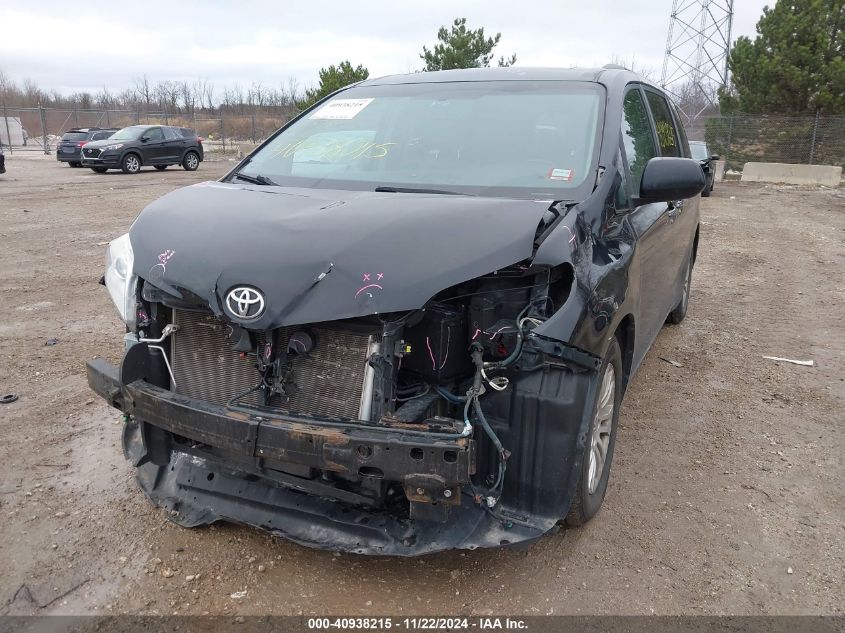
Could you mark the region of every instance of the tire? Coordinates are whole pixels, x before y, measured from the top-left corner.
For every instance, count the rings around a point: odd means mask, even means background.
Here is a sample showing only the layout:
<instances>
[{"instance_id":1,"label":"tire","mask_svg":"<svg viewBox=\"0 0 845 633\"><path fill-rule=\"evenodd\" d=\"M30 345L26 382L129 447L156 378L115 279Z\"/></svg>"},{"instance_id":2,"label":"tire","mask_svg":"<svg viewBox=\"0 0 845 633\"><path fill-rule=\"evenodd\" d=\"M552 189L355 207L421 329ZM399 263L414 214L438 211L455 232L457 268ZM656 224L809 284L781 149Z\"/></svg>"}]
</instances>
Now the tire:
<instances>
[{"instance_id":1,"label":"tire","mask_svg":"<svg viewBox=\"0 0 845 633\"><path fill-rule=\"evenodd\" d=\"M155 165L155 168L160 171L161 171L165 170L168 166L169 165Z\"/></svg>"},{"instance_id":2,"label":"tire","mask_svg":"<svg viewBox=\"0 0 845 633\"><path fill-rule=\"evenodd\" d=\"M197 170L200 161L199 156L196 152L192 151L188 151L185 155L183 159L182 164L183 168L187 171L193 171Z\"/></svg>"},{"instance_id":3,"label":"tire","mask_svg":"<svg viewBox=\"0 0 845 633\"><path fill-rule=\"evenodd\" d=\"M137 154L131 153L127 153L123 158L121 162L121 170L127 174L134 174L139 172L141 167L141 159Z\"/></svg>"},{"instance_id":4,"label":"tire","mask_svg":"<svg viewBox=\"0 0 845 633\"><path fill-rule=\"evenodd\" d=\"M680 324L684 319L687 313L689 303L689 299L691 287L691 280L693 265L692 254L687 261L687 266L682 296L679 302L667 317L667 322L673 324Z\"/></svg>"},{"instance_id":5,"label":"tire","mask_svg":"<svg viewBox=\"0 0 845 633\"><path fill-rule=\"evenodd\" d=\"M623 386L622 382L623 372L620 346L615 336L611 341L599 371L599 384L592 407L592 418L589 426L578 484L568 513L564 521L568 526L582 526L597 514L602 504L606 492L614 450L618 424L619 409L621 404Z\"/></svg>"},{"instance_id":6,"label":"tire","mask_svg":"<svg viewBox=\"0 0 845 633\"><path fill-rule=\"evenodd\" d=\"M97 173L105 173L107 170L107 168L103 167L91 167L92 171L96 172Z\"/></svg>"},{"instance_id":7,"label":"tire","mask_svg":"<svg viewBox=\"0 0 845 633\"><path fill-rule=\"evenodd\" d=\"M79 168L81 167L81 163L79 162L69 162L68 165L72 168Z\"/></svg>"}]
</instances>

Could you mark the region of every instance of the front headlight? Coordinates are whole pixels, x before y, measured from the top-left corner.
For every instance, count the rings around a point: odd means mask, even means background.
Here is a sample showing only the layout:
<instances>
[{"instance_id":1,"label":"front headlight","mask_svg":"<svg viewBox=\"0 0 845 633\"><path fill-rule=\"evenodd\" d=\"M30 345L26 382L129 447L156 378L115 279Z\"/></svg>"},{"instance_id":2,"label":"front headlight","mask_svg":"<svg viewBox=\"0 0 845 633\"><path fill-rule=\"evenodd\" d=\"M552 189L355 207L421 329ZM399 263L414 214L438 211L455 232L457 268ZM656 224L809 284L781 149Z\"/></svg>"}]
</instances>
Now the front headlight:
<instances>
[{"instance_id":1,"label":"front headlight","mask_svg":"<svg viewBox=\"0 0 845 633\"><path fill-rule=\"evenodd\" d=\"M136 318L136 299L137 277L133 274L134 256L128 233L110 242L106 255L104 280L106 287L123 320L130 330L134 329Z\"/></svg>"},{"instance_id":2,"label":"front headlight","mask_svg":"<svg viewBox=\"0 0 845 633\"><path fill-rule=\"evenodd\" d=\"M102 148L102 151L107 151L116 150L122 148L124 144L122 143L117 143L119 144L114 144L108 145Z\"/></svg>"}]
</instances>

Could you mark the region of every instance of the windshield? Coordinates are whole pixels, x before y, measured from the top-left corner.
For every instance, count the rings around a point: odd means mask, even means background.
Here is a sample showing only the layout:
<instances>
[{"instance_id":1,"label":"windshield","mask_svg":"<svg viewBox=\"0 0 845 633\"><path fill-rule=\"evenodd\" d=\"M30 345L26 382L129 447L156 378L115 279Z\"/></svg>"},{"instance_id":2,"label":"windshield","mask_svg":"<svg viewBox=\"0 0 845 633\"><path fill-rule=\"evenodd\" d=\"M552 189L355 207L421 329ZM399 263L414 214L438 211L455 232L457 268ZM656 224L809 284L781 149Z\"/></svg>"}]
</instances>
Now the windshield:
<instances>
[{"instance_id":1,"label":"windshield","mask_svg":"<svg viewBox=\"0 0 845 633\"><path fill-rule=\"evenodd\" d=\"M254 155L242 171L246 176L262 176L279 185L321 188L372 190L378 187L429 189L471 194L527 198L569 199L572 190L593 179L603 99L602 87L592 83L537 81L499 81L491 82L427 83L360 87L346 90L288 127Z\"/></svg>"},{"instance_id":2,"label":"windshield","mask_svg":"<svg viewBox=\"0 0 845 633\"><path fill-rule=\"evenodd\" d=\"M701 143L691 142L690 145L691 154L693 158L700 161L709 158L709 154L708 149L705 143Z\"/></svg>"},{"instance_id":3,"label":"windshield","mask_svg":"<svg viewBox=\"0 0 845 633\"><path fill-rule=\"evenodd\" d=\"M109 137L109 140L134 140L138 139L142 132L147 128L143 126L132 126L123 128Z\"/></svg>"}]
</instances>

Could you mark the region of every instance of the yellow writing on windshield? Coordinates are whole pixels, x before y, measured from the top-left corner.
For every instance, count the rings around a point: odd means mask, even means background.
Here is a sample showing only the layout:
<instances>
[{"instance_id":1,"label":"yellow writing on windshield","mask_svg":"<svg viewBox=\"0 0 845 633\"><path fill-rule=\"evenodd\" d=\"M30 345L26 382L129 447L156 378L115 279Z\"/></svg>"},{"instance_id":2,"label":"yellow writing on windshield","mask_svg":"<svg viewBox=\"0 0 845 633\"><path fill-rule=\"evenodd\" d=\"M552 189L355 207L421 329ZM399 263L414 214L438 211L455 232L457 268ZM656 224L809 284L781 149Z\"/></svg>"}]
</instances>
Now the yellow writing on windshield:
<instances>
[{"instance_id":1,"label":"yellow writing on windshield","mask_svg":"<svg viewBox=\"0 0 845 633\"><path fill-rule=\"evenodd\" d=\"M325 161L348 159L352 160L361 158L376 159L386 157L391 147L397 144L392 142L380 143L374 143L367 140L355 139L348 140L324 137L317 139L310 138L287 144L276 149L272 156L287 158L297 154L304 160Z\"/></svg>"}]
</instances>

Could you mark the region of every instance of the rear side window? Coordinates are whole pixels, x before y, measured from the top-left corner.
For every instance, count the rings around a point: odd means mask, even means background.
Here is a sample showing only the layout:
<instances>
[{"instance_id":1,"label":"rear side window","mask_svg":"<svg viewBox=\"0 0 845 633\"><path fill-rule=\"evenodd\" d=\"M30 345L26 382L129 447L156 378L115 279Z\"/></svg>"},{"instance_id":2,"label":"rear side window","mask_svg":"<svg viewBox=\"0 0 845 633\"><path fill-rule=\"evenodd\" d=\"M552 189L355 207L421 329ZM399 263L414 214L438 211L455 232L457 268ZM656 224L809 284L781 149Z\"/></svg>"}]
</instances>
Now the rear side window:
<instances>
[{"instance_id":1,"label":"rear side window","mask_svg":"<svg viewBox=\"0 0 845 633\"><path fill-rule=\"evenodd\" d=\"M173 140L182 139L181 135L176 132L178 131L173 128L165 127L163 129L165 138L168 140Z\"/></svg>"},{"instance_id":2,"label":"rear side window","mask_svg":"<svg viewBox=\"0 0 845 633\"><path fill-rule=\"evenodd\" d=\"M636 89L631 91L626 95L623 105L622 138L629 167L632 177L631 181L632 191L635 196L639 195L640 181L646 164L649 160L657 155L647 110L640 91Z\"/></svg>"},{"instance_id":3,"label":"rear side window","mask_svg":"<svg viewBox=\"0 0 845 633\"><path fill-rule=\"evenodd\" d=\"M667 102L662 96L649 90L646 94L654 119L661 155L671 157L678 157L682 156L682 152L680 148L679 136Z\"/></svg>"},{"instance_id":4,"label":"rear side window","mask_svg":"<svg viewBox=\"0 0 845 633\"><path fill-rule=\"evenodd\" d=\"M192 139L196 137L196 133L194 130L186 128L180 128L179 130L181 133L183 138Z\"/></svg>"},{"instance_id":5,"label":"rear side window","mask_svg":"<svg viewBox=\"0 0 845 633\"><path fill-rule=\"evenodd\" d=\"M88 132L67 132L62 137L62 141L69 141L73 142L78 141L88 141Z\"/></svg>"}]
</instances>

